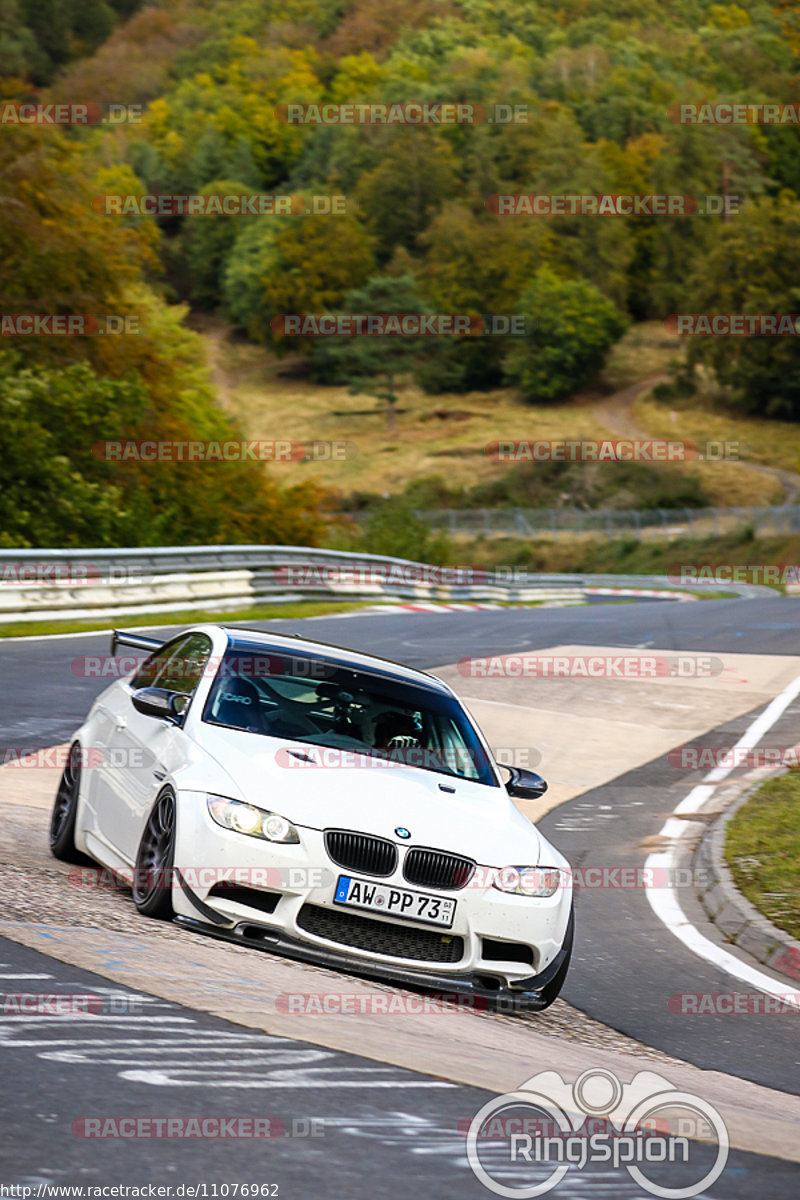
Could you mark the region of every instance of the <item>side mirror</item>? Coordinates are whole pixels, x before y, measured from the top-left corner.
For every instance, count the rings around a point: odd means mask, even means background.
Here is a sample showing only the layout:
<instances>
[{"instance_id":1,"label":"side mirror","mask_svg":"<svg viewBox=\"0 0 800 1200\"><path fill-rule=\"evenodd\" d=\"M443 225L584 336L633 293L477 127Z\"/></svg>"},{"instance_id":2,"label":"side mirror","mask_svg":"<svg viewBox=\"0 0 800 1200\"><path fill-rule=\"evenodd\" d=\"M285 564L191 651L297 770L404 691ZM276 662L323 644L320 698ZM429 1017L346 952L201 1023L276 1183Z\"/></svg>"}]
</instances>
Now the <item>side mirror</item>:
<instances>
[{"instance_id":1,"label":"side mirror","mask_svg":"<svg viewBox=\"0 0 800 1200\"><path fill-rule=\"evenodd\" d=\"M181 712L178 705L187 698L182 694L156 687L144 687L133 693L132 702L138 712L151 717L165 719L175 724L180 724L181 718Z\"/></svg>"},{"instance_id":2,"label":"side mirror","mask_svg":"<svg viewBox=\"0 0 800 1200\"><path fill-rule=\"evenodd\" d=\"M527 800L540 798L547 790L548 785L544 779L535 772L526 769L510 766L506 766L511 776L505 786L509 796Z\"/></svg>"}]
</instances>

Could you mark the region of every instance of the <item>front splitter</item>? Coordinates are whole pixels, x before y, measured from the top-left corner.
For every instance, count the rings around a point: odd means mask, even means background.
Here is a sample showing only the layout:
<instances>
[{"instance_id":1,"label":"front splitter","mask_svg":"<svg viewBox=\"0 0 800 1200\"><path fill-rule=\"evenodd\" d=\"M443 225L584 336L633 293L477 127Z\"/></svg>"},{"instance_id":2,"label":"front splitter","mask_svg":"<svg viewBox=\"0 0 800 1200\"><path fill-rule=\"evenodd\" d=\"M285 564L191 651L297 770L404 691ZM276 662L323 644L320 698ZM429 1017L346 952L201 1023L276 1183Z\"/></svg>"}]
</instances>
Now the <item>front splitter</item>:
<instances>
[{"instance_id":1,"label":"front splitter","mask_svg":"<svg viewBox=\"0 0 800 1200\"><path fill-rule=\"evenodd\" d=\"M490 971L465 975L415 971L391 964L369 963L342 950L313 946L292 937L279 930L250 920L240 921L232 928L224 929L192 917L177 915L174 919L176 923L213 938L279 955L283 957L347 972L361 978L396 983L414 989L474 999L473 1008L511 1013L539 1011L549 1006L550 1000L543 993L559 972L569 954L574 917L571 911L566 939L559 953L543 972L520 981L516 987L510 988L497 976L497 987L487 986L485 980L492 977Z\"/></svg>"}]
</instances>

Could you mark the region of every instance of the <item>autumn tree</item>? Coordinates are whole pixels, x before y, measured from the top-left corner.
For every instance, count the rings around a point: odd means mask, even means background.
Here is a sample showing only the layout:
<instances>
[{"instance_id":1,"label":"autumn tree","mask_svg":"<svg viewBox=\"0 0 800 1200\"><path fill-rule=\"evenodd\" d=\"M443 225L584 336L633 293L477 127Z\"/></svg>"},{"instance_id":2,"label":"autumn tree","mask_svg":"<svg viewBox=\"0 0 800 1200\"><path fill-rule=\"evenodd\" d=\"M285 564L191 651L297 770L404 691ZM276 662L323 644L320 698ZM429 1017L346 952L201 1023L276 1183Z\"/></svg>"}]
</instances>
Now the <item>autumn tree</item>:
<instances>
[{"instance_id":1,"label":"autumn tree","mask_svg":"<svg viewBox=\"0 0 800 1200\"><path fill-rule=\"evenodd\" d=\"M228 257L223 284L226 309L235 324L255 340L287 348L282 338L274 334L274 318L287 314L314 314L328 311L342 303L347 293L367 279L374 267L373 241L356 217L348 213L317 215L310 213L262 218L241 231Z\"/></svg>"}]
</instances>

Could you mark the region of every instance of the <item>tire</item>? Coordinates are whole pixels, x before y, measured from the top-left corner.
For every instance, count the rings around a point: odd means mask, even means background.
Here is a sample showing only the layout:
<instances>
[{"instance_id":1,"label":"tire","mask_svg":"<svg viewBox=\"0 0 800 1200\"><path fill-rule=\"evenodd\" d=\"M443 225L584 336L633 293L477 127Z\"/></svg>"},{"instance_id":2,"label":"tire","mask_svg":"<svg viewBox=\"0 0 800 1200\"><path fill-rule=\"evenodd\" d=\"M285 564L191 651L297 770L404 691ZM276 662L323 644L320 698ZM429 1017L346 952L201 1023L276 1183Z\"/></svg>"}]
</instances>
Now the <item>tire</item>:
<instances>
[{"instance_id":1,"label":"tire","mask_svg":"<svg viewBox=\"0 0 800 1200\"><path fill-rule=\"evenodd\" d=\"M157 919L171 919L174 914L171 896L171 884L175 844L175 799L172 791L166 790L159 795L151 811L141 838L136 859L132 892L137 910L144 915Z\"/></svg>"},{"instance_id":2,"label":"tire","mask_svg":"<svg viewBox=\"0 0 800 1200\"><path fill-rule=\"evenodd\" d=\"M542 1011L550 1006L558 998L563 986L569 969L573 947L575 922L574 907L571 911L563 947L566 951L566 956L556 975L541 991L540 996L542 1002L537 1005L538 1011Z\"/></svg>"},{"instance_id":3,"label":"tire","mask_svg":"<svg viewBox=\"0 0 800 1200\"><path fill-rule=\"evenodd\" d=\"M87 861L86 857L75 848L74 835L80 789L81 767L81 749L78 743L74 743L70 748L57 792L52 812L49 830L49 845L51 853L58 859L70 863L83 863Z\"/></svg>"}]
</instances>

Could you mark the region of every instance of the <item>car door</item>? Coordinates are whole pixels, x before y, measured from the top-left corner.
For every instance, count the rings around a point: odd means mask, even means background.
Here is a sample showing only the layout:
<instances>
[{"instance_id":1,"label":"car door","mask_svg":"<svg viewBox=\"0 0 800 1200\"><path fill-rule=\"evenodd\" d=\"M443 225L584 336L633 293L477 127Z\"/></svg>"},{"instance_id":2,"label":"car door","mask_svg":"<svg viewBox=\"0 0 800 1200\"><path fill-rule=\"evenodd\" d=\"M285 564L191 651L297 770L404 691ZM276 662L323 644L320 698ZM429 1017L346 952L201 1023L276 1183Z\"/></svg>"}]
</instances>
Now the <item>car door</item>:
<instances>
[{"instance_id":1,"label":"car door","mask_svg":"<svg viewBox=\"0 0 800 1200\"><path fill-rule=\"evenodd\" d=\"M144 715L136 710L132 702L133 693L143 686L165 688L186 697L181 712L186 713L208 662L212 646L210 638L205 634L193 633L167 644L148 659L128 686L117 710L102 769L102 794L97 803L97 819L101 836L130 863L134 860L145 821L164 779L175 771L186 756L186 736L180 726L162 719Z\"/></svg>"}]
</instances>

